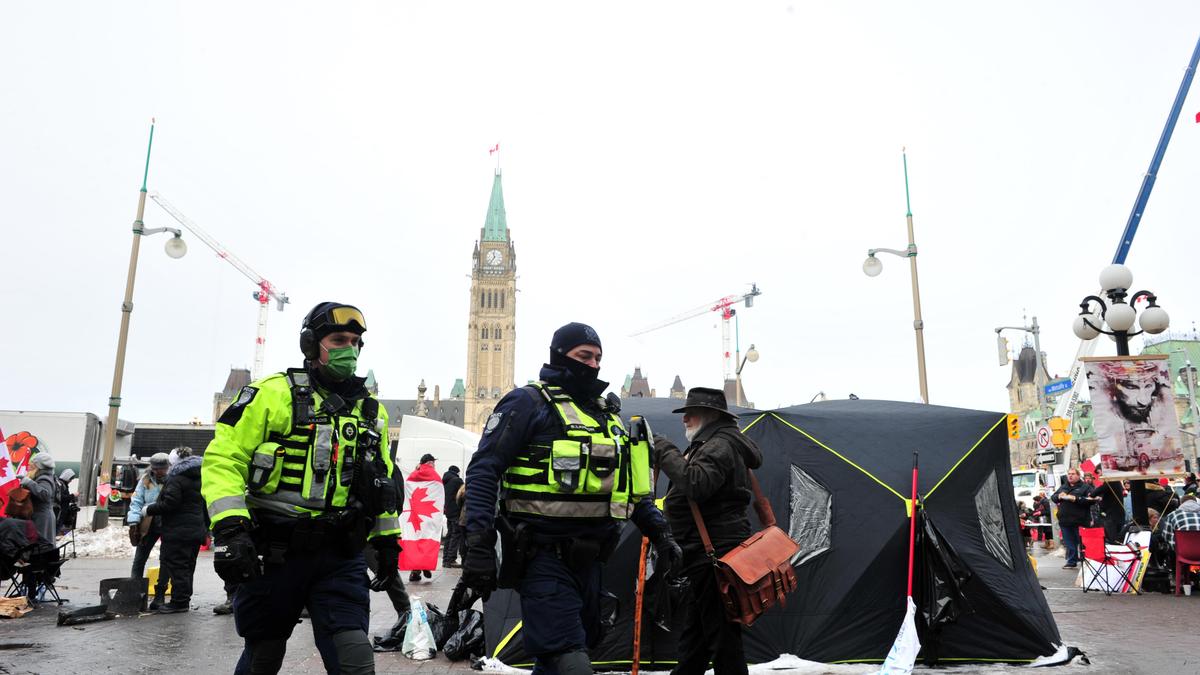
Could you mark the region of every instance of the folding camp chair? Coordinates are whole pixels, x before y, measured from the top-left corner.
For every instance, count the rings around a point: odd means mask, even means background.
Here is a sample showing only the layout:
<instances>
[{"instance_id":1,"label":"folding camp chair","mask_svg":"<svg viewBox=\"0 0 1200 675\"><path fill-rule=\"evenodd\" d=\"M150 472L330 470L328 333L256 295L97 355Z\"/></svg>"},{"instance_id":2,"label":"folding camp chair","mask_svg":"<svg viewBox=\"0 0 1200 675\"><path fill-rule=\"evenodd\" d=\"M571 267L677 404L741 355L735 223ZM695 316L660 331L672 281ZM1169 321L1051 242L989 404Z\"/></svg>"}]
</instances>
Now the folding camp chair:
<instances>
[{"instance_id":1,"label":"folding camp chair","mask_svg":"<svg viewBox=\"0 0 1200 675\"><path fill-rule=\"evenodd\" d=\"M1103 528L1080 528L1080 538L1083 550L1082 563L1082 586L1085 593L1089 590L1101 590L1107 595L1132 591L1140 594L1135 580L1137 570L1142 558L1140 550L1136 544L1105 545Z\"/></svg>"},{"instance_id":2,"label":"folding camp chair","mask_svg":"<svg viewBox=\"0 0 1200 675\"><path fill-rule=\"evenodd\" d=\"M1178 530L1174 532L1175 546L1175 596L1180 595L1184 584L1189 582L1188 572L1191 565L1200 565L1200 531L1188 531Z\"/></svg>"},{"instance_id":3,"label":"folding camp chair","mask_svg":"<svg viewBox=\"0 0 1200 675\"><path fill-rule=\"evenodd\" d=\"M13 570L5 597L27 597L32 605L44 601L47 595L59 605L69 601L60 597L54 583L61 572L61 568L66 561L64 556L67 542L60 546L52 549L32 550L21 560L12 565Z\"/></svg>"}]
</instances>

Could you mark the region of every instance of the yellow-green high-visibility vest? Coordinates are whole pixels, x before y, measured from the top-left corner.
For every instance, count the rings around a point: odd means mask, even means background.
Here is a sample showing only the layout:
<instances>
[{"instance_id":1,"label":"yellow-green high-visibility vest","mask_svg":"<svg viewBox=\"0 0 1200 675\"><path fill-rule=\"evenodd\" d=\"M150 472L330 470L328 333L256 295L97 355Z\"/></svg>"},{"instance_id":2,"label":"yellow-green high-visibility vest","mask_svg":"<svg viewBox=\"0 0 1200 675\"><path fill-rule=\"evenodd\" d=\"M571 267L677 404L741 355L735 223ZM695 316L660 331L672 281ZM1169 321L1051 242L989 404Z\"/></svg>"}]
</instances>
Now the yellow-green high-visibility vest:
<instances>
[{"instance_id":1,"label":"yellow-green high-visibility vest","mask_svg":"<svg viewBox=\"0 0 1200 675\"><path fill-rule=\"evenodd\" d=\"M627 519L640 500L651 493L648 441L644 439L632 444L618 414L605 412L597 418L586 412L560 387L539 382L530 385L556 412L562 424L562 436L549 443L529 444L502 476L503 500L508 512L563 518L585 519L607 517ZM605 408L602 400L598 407Z\"/></svg>"}]
</instances>

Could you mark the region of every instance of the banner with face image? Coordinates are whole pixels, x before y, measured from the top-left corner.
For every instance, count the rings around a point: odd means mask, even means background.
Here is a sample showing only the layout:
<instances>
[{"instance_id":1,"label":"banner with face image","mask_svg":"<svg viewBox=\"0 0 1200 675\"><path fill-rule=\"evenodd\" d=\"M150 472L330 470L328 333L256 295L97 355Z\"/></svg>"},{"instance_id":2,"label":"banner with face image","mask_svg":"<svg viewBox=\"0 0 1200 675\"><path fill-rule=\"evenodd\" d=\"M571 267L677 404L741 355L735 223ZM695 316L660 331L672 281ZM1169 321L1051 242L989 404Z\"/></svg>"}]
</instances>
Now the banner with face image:
<instances>
[{"instance_id":1,"label":"banner with face image","mask_svg":"<svg viewBox=\"0 0 1200 675\"><path fill-rule=\"evenodd\" d=\"M1104 480L1155 478L1184 474L1185 466L1174 395L1173 380L1167 355L1143 355L1137 356L1089 357L1083 358L1092 405L1094 429L1098 440L1100 478Z\"/></svg>"}]
</instances>

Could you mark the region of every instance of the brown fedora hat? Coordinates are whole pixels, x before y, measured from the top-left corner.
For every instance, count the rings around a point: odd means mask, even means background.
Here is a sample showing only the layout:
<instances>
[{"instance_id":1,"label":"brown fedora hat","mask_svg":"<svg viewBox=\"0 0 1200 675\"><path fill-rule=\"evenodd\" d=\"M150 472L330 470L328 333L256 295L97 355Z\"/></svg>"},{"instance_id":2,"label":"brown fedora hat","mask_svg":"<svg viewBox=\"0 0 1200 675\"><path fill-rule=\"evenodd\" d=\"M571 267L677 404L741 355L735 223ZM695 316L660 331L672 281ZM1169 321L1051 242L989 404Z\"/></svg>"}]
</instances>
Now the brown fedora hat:
<instances>
[{"instance_id":1,"label":"brown fedora hat","mask_svg":"<svg viewBox=\"0 0 1200 675\"><path fill-rule=\"evenodd\" d=\"M682 407L671 411L675 413L682 413L691 408L704 408L716 410L734 419L738 419L737 415L729 411L724 392L717 389L701 387L694 387L688 391L685 403Z\"/></svg>"}]
</instances>

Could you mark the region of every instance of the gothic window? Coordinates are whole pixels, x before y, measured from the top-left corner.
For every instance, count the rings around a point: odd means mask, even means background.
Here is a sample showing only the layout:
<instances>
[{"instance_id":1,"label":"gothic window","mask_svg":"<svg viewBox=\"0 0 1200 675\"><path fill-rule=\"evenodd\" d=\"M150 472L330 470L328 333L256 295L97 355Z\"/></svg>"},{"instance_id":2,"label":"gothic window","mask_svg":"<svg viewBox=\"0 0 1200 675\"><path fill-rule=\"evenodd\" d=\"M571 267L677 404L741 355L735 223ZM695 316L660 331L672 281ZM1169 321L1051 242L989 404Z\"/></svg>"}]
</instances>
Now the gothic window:
<instances>
[{"instance_id":1,"label":"gothic window","mask_svg":"<svg viewBox=\"0 0 1200 675\"><path fill-rule=\"evenodd\" d=\"M488 351L488 346L486 343L481 345L481 351L486 352Z\"/></svg>"},{"instance_id":2,"label":"gothic window","mask_svg":"<svg viewBox=\"0 0 1200 675\"><path fill-rule=\"evenodd\" d=\"M501 339L501 329L498 326L493 328L493 339Z\"/></svg>"},{"instance_id":3,"label":"gothic window","mask_svg":"<svg viewBox=\"0 0 1200 675\"><path fill-rule=\"evenodd\" d=\"M485 387L480 387L478 390L478 398L485 398L487 393L487 392Z\"/></svg>"},{"instance_id":4,"label":"gothic window","mask_svg":"<svg viewBox=\"0 0 1200 675\"><path fill-rule=\"evenodd\" d=\"M500 396L500 388L495 386L492 390L492 397L495 398L499 398Z\"/></svg>"},{"instance_id":5,"label":"gothic window","mask_svg":"<svg viewBox=\"0 0 1200 675\"><path fill-rule=\"evenodd\" d=\"M500 307L502 310L505 306L505 304L506 292L501 292L500 295Z\"/></svg>"},{"instance_id":6,"label":"gothic window","mask_svg":"<svg viewBox=\"0 0 1200 675\"><path fill-rule=\"evenodd\" d=\"M481 328L481 336L480 334L481 339L487 339L488 335L488 331L486 327L482 327L484 328Z\"/></svg>"},{"instance_id":7,"label":"gothic window","mask_svg":"<svg viewBox=\"0 0 1200 675\"><path fill-rule=\"evenodd\" d=\"M501 344L497 344L493 346L493 351L498 352L502 351L501 350Z\"/></svg>"},{"instance_id":8,"label":"gothic window","mask_svg":"<svg viewBox=\"0 0 1200 675\"><path fill-rule=\"evenodd\" d=\"M486 306L485 299L485 292L481 291L480 298L480 307L482 308Z\"/></svg>"}]
</instances>

